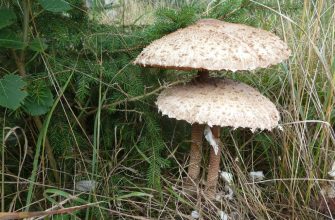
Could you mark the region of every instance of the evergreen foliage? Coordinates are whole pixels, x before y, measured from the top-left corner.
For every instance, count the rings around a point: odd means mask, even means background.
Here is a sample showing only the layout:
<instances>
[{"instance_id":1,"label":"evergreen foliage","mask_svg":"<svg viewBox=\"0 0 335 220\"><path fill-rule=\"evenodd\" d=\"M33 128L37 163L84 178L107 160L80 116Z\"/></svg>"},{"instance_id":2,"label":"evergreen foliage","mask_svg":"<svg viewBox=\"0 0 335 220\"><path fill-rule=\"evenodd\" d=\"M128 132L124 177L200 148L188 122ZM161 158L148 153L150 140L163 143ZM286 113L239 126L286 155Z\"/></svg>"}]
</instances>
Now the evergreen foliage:
<instances>
[{"instance_id":1,"label":"evergreen foliage","mask_svg":"<svg viewBox=\"0 0 335 220\"><path fill-rule=\"evenodd\" d=\"M134 180L139 185L148 186L160 193L163 185L161 176L164 169L171 167L172 162L167 157L165 133L170 134L170 130L161 132L172 125L165 122L158 114L154 104L155 94L149 93L160 87L160 82L174 80L178 77L165 74L166 70L150 69L136 66L131 63L144 47L154 40L193 23L201 18L214 18L232 22L253 24L255 6L249 0L219 0L211 1L210 5L186 4L181 9L162 8L157 11L154 24L142 27L134 26L129 27L101 24L94 19L90 19L90 13L81 0L58 1L54 0L6 1L0 8L0 94L1 115L8 117L8 113L19 115L20 121L12 119L17 125L26 129L29 141L29 159L21 177L29 179L33 167L32 163L38 132L30 122L31 116L41 116L45 120L48 113L52 113L47 135L58 166L69 168L59 174L66 185L74 179L91 177L91 168L95 166L98 171L94 176L110 188L110 192L104 192L108 198L125 192L119 188L132 186ZM133 167L125 172L129 175L136 175L147 178L133 180L122 173L116 173L109 179L103 179L100 171L111 165L120 166L119 161L125 166ZM262 143L254 150L261 154L266 153L272 137L265 135L257 138ZM23 36L25 19L21 9L25 7L23 2L30 3L29 8L30 17L27 29L27 37ZM55 177L50 170L47 175L47 185L53 185ZM100 121L100 136L97 135L96 121ZM187 133L183 130L177 135L185 139ZM12 123L2 121L4 117L0 117L1 123L4 127ZM42 193L36 192L34 200L40 199ZM76 158L86 157L83 161L77 163ZM94 209L94 215L99 216L100 210ZM134 163L141 164L132 172ZM75 165L82 172L75 173ZM17 188L11 188L10 192L15 193ZM6 153L11 157L12 148ZM93 143L101 147L96 150ZM10 203L10 198L6 199L6 204ZM64 96L60 96L64 87ZM53 169L46 163L47 169ZM180 127L189 126L181 123ZM233 142L227 144L233 147ZM97 158L92 157L97 152ZM122 160L127 155L127 161ZM41 208L36 205L33 209ZM19 57L24 55L25 59Z\"/></svg>"},{"instance_id":2,"label":"evergreen foliage","mask_svg":"<svg viewBox=\"0 0 335 220\"><path fill-rule=\"evenodd\" d=\"M158 86L158 78L164 78L164 75L147 74L148 70L130 64L140 50L152 41L178 29L189 25L202 17L206 8L198 5L186 5L178 10L166 8L159 9L156 14L156 21L153 25L143 28L126 28L99 24L94 20L90 20L82 1L75 0L61 2L40 0L31 2L29 6L34 13L40 11L29 25L30 32L27 37L30 41L26 56L29 61L25 66L28 76L23 76L28 85L27 90L28 94L21 108L29 115L42 115L48 112L53 103L56 88L65 84L68 74L74 71L75 76L66 95L69 103L82 118L88 122L91 114L96 112L97 104L96 100L99 84L103 85L103 109L110 110L104 113L110 122L116 126L125 122L123 115L131 115L136 121L141 117L146 126L140 141L140 149L149 160L147 169L141 170L147 173L148 185L159 190L161 186L160 179L161 169L168 166L168 161L163 157L165 147L163 137L157 121L156 110L150 106L153 100L150 96L137 103L128 103L127 99L145 94L147 88L154 88ZM49 133L54 153L60 155L75 145L72 136L84 140L78 132L73 133L69 131L69 121L62 119L60 115L63 110L57 109L57 118L50 129ZM225 18L235 22L239 18L246 20L241 14L247 14L245 1L214 1L214 7L204 17ZM19 33L24 18L18 9L19 3L12 3L10 7L2 8L8 15L7 20L1 23L1 28L7 27L8 36ZM2 41L0 49L6 56L11 57L10 48L16 49L17 53L26 48L25 44L18 34L15 42L9 44ZM127 131L130 135L124 134L123 138L136 135L141 128L136 126ZM143 112L143 116L130 113L122 114L117 111L126 109L136 112ZM13 63L5 68L10 72L15 72L17 66ZM91 124L87 122L85 130L89 135L92 131ZM48 78L54 78L51 82L47 82ZM14 23L17 16L18 24ZM134 141L134 136L129 139ZM131 141L126 140L131 145ZM2 58L1 62L5 62Z\"/></svg>"}]
</instances>

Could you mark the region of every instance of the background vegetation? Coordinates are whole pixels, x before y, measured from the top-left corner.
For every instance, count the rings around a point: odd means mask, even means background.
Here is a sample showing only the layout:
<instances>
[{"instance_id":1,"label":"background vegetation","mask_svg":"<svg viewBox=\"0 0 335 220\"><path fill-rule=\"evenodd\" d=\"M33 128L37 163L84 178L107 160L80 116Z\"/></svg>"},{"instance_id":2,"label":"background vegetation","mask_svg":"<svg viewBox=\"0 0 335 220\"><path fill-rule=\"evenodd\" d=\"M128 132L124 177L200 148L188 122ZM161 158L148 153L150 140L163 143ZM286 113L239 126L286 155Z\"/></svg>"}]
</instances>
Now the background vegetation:
<instances>
[{"instance_id":1,"label":"background vegetation","mask_svg":"<svg viewBox=\"0 0 335 220\"><path fill-rule=\"evenodd\" d=\"M94 0L90 7L81 0L54 1L40 0L26 0L20 1L2 0L0 4L0 63L1 165L1 212L26 211L60 210L77 206L70 214L53 214L53 219L190 219L192 210L197 210L204 219L218 219L220 211L224 211L232 219L305 219L330 218L335 213L333 180L328 174L334 161L334 143L335 24L335 5L332 0L304 1L295 0L285 1L274 0L264 1L245 0L181 1L164 1L120 0L104 5ZM168 119L159 115L154 103L156 95L168 86L189 80L196 72L189 72L141 68L131 63L144 47L154 40L205 17L215 18L231 22L245 23L268 30L278 35L288 43L294 53L288 61L272 67L251 72L217 72L212 74L237 79L255 87L272 100L281 112L281 128L270 132L258 132L254 134L249 131L224 129L221 136L225 144L222 156L222 169L234 174L234 199L215 202L205 198L198 200L182 192L181 187L182 178L186 175L187 156L190 142L190 126L185 122ZM248 177L248 171L263 170L267 179L254 184ZM204 167L208 159L204 156Z\"/></svg>"}]
</instances>

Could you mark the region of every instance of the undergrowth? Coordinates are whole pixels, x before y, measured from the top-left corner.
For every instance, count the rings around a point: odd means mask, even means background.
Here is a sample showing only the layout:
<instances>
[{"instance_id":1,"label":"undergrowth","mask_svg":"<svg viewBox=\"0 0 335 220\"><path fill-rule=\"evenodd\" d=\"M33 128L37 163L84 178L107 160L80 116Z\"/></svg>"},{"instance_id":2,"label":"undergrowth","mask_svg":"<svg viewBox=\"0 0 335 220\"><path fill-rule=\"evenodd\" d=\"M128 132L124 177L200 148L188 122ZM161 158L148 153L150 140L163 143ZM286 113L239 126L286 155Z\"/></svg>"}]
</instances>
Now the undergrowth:
<instances>
[{"instance_id":1,"label":"undergrowth","mask_svg":"<svg viewBox=\"0 0 335 220\"><path fill-rule=\"evenodd\" d=\"M40 1L2 1L0 7L14 11L16 21L0 31L0 77L10 76L12 80L22 80L22 97L12 96L23 100L15 107L1 108L1 192L1 211L37 211L78 206L83 208L70 214L54 215L55 219L114 219L189 219L192 210L198 210L204 219L216 219L219 211L224 211L233 219L301 219L330 218L331 210L321 212L315 204L321 204L320 191L332 183L327 173L334 161L334 104L335 60L334 54L335 6L332 1L269 1L265 3L251 0L227 1L182 1L164 8L156 7L154 24L127 25L123 22L103 23L99 20L104 12L103 8L90 9L80 0L69 0L71 8L63 12L53 12L44 8ZM234 173L234 200L214 203L208 199L198 200L182 192L180 185L186 174L187 159L190 142L190 124L160 116L155 106L155 99L161 90L171 85L188 81L196 72L164 70L134 66L132 62L145 46L154 40L193 23L201 18L216 18L229 22L242 23L263 28L277 34L288 43L293 53L288 61L272 67L251 72L218 72L213 75L237 79L254 87L275 103L281 114L281 130L254 133L240 129L235 130L223 129L221 137L224 142L222 170ZM264 170L266 180L254 184L248 177L248 171ZM93 192L78 190L76 184L87 179L89 187L95 183ZM17 39L15 45L3 44L4 32L13 34L11 39ZM208 162L204 153L203 165ZM22 46L22 41L29 46Z\"/></svg>"}]
</instances>

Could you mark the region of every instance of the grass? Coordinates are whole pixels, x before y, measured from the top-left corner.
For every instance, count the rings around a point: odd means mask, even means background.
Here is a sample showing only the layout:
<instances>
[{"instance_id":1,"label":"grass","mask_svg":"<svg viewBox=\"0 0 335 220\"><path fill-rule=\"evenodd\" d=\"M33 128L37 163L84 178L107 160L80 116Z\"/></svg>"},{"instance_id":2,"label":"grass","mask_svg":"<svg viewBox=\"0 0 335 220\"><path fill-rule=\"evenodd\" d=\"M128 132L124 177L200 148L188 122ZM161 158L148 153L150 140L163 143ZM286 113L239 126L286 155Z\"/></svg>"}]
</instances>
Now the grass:
<instances>
[{"instance_id":1,"label":"grass","mask_svg":"<svg viewBox=\"0 0 335 220\"><path fill-rule=\"evenodd\" d=\"M91 149L82 148L73 131L75 153L68 158L59 158L60 166L58 172L62 177L61 187L44 195L45 189L54 188L47 176L51 172L46 158L33 159L35 173L38 178L24 179L17 173L10 173L6 163L6 148L2 152L1 211L21 211L33 205L42 210L85 205L86 212L73 211L65 217L76 219L80 218L123 219L191 219L190 212L196 209L204 219L217 219L219 211L224 211L233 219L331 219L335 209L324 202L330 199L328 194L321 194L321 190L332 189L334 181L328 174L335 157L334 110L335 66L335 5L332 0L304 1L293 0L287 1L268 1L266 5L261 1L252 1L257 7L265 9L254 14L258 26L274 32L287 42L292 50L292 57L282 64L248 73L219 73L245 82L257 88L274 102L281 113L281 130L253 134L243 130L223 130L222 137L224 144L222 169L234 174L234 183L232 187L236 197L232 200L212 201L204 195L200 200L183 192L180 187L187 167L187 146L190 140L178 137L179 133L185 134L189 129L184 123L162 119L162 124L171 126L165 137L169 138L164 146L167 156L172 163L170 169L163 169L162 176L163 191L159 193L145 185L146 179L138 170L147 158L138 146L143 133L139 133L134 145L128 146L123 136L126 132L127 126L113 127L109 135L113 135L114 142L109 160L101 156L106 148L101 146L101 140L106 138L102 127L108 123L101 113L101 107L107 96L101 90L101 85L109 82L101 82L98 97L98 110L94 117L93 137L91 137L82 130L86 137L86 143ZM125 0L116 10L118 14L122 14L122 19L114 21L126 25L151 23L153 18L146 15L159 6L138 1L131 3ZM98 188L91 193L75 191L74 183L82 179L97 180ZM250 180L248 173L253 170L263 170L266 178L256 183ZM69 124L81 123L71 110L65 111ZM32 154L28 148L22 148L23 156L16 160L20 167L25 163L25 156ZM57 98L62 108L71 109L66 99ZM178 1L172 2L160 1L163 6L179 7ZM55 89L61 95L63 90L59 86L56 78L52 78ZM41 133L38 147L44 152L42 140L46 134ZM6 194L6 188L18 188L15 194ZM137 124L137 119L129 118L127 124ZM10 201L9 209L5 210L4 200ZM133 156L134 152L143 156L143 160ZM224 191L224 183L220 181L220 188ZM26 201L24 194L27 190L29 195ZM8 176L17 181L6 181ZM73 161L74 167L69 167L69 161ZM317 208L318 204L323 204L322 210ZM46 56L45 65L50 67ZM290 10L297 6L299 10ZM103 23L112 21L103 19ZM3 138L3 147L7 138ZM203 163L208 163L205 156ZM33 200L33 195L40 200ZM97 61L104 57L97 57ZM142 112L135 112L140 116ZM126 115L128 110L124 109Z\"/></svg>"}]
</instances>

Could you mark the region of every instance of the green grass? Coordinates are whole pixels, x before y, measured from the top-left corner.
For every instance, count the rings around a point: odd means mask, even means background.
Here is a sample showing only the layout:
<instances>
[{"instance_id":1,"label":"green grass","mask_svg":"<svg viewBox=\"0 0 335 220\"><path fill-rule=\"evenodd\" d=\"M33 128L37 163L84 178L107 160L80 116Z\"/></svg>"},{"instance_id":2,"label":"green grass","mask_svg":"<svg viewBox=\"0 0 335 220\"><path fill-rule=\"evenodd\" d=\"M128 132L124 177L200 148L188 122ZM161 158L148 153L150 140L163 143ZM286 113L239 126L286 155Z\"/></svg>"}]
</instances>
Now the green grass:
<instances>
[{"instance_id":1,"label":"green grass","mask_svg":"<svg viewBox=\"0 0 335 220\"><path fill-rule=\"evenodd\" d=\"M77 102L73 104L71 94L66 92L63 97L58 96L50 113L44 118L46 130L37 135L30 123L22 123L30 144L29 147L8 144L5 137L2 144L1 211L43 210L89 204L90 208L63 216L70 219L189 219L192 210L198 210L204 219L216 219L220 210L241 219L330 219L332 214L326 211L322 213L312 204L319 203L321 190L331 186L334 180L327 174L335 160L335 113L334 109L335 67L335 5L332 0L304 1L293 0L287 1L272 0L264 2L252 0L254 25L275 33L287 42L292 50L292 55L289 60L276 66L247 73L215 73L240 80L256 88L276 104L281 113L281 126L283 130L277 129L272 132L253 133L240 129L236 130L222 129L222 140L224 144L222 170L233 172L235 199L231 201L212 202L204 194L200 201L183 192L180 187L187 168L187 154L190 141L190 126L183 122L179 122L155 115L148 117L145 113L155 109L154 98L136 94L144 92L128 89L133 94L123 94L122 99L114 99L113 95L117 96L126 89L118 85L118 80L123 80L123 68L108 81L103 75L106 67L102 65L97 69L90 68L92 81L98 82L97 87L88 92L88 98L86 103ZM62 180L60 186L54 184L51 169L45 156L38 151L44 152L43 138L52 132L53 118L60 116L69 127L69 132L73 139L70 146L64 146L70 152L57 155L58 168L57 172ZM124 16L119 19L110 21L118 25L130 26L134 24L148 25L154 22L153 10L162 7L178 8L191 1L159 1L161 5L145 4L141 1L121 1L121 6L115 10ZM42 58L55 93L62 94L65 89L73 89L74 84L64 84L58 77L65 70L54 68L55 59L43 53ZM145 169L156 154L159 150L168 162L165 167L153 168L161 170L160 189L147 186L147 179L151 177ZM188 78L180 72L161 73L157 73L152 70L145 70L147 78L161 77L171 83ZM74 182L91 179L98 182L98 188L91 193L75 191ZM263 170L266 176L265 180L255 184L248 177L248 172L254 170ZM3 123L5 127L14 127L19 116L4 114ZM160 134L164 144L148 152L144 145L162 141L154 139ZM95 65L110 61L109 57L104 57L102 53L95 53ZM84 76L88 75L85 69L75 68L66 71ZM158 85L144 89L157 93ZM109 100L119 100L124 105L110 104ZM121 63L125 69L132 64L125 59L128 63ZM13 146L20 149L17 158L14 151ZM202 1L210 11L213 5ZM143 137L150 137L149 141L143 143ZM147 128L144 122L150 122L151 128ZM33 176L23 175L33 170ZM121 38L129 39L123 32ZM154 123L155 118L159 118L159 124ZM148 136L150 129L156 133ZM52 195L45 196L53 188ZM137 38L131 31L130 37ZM221 190L225 185L220 181ZM101 23L107 22L103 16ZM3 137L9 132L6 128ZM204 168L207 161L204 155ZM8 117L13 121L7 123Z\"/></svg>"}]
</instances>

